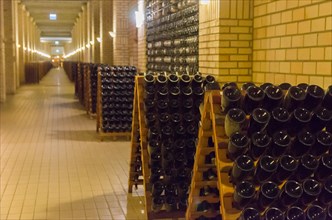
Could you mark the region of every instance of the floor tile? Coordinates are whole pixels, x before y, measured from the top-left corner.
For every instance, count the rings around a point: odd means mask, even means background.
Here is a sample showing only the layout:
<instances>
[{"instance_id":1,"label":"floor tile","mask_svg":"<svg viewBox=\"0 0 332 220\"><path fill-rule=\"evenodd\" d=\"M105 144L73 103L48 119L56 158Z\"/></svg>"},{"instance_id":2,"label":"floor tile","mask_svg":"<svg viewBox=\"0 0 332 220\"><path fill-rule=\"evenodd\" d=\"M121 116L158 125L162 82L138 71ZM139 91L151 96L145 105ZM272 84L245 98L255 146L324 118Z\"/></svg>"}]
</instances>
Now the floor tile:
<instances>
[{"instance_id":1,"label":"floor tile","mask_svg":"<svg viewBox=\"0 0 332 220\"><path fill-rule=\"evenodd\" d=\"M62 68L57 68L50 71L39 84L27 85L20 87L15 95L9 95L6 102L0 104L0 160L0 185L1 219L25 220L36 219L94 219L113 219L117 220L135 217L139 219L145 219L144 215L138 215L144 208L143 189L132 192L139 199L132 199L132 195L127 195L127 182L129 166L130 141L101 141L95 131L96 122L88 117L84 109L74 95L74 84L69 81Z\"/></svg>"}]
</instances>

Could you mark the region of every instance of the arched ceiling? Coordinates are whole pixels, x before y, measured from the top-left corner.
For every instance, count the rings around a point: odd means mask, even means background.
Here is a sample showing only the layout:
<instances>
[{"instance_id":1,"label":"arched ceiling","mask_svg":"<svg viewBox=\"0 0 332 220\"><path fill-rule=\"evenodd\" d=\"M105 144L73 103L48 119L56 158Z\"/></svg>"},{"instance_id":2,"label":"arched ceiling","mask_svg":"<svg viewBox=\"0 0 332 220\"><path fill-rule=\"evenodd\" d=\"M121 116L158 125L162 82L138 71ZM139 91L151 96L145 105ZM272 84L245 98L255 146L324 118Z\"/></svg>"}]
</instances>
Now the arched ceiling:
<instances>
[{"instance_id":1,"label":"arched ceiling","mask_svg":"<svg viewBox=\"0 0 332 220\"><path fill-rule=\"evenodd\" d=\"M44 38L56 39L57 38L62 39L71 37L71 31L77 18L79 14L82 10L82 6L88 1L86 0L85 1L77 0L22 0L22 4L24 4L27 10L36 23L36 24L41 31L41 37ZM57 20L50 20L49 16L51 12L57 15Z\"/></svg>"}]
</instances>

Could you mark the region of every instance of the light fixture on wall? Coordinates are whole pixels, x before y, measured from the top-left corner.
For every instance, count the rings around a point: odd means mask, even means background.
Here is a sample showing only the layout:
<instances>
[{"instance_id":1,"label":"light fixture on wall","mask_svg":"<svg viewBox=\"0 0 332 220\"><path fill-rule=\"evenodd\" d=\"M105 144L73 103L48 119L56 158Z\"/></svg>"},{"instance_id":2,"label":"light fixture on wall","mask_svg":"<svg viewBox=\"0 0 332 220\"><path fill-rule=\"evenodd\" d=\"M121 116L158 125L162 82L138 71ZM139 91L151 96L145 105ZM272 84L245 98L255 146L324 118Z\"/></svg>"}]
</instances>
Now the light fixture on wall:
<instances>
[{"instance_id":1,"label":"light fixture on wall","mask_svg":"<svg viewBox=\"0 0 332 220\"><path fill-rule=\"evenodd\" d=\"M19 44L17 44L17 48L20 48L22 46Z\"/></svg>"},{"instance_id":2,"label":"light fixture on wall","mask_svg":"<svg viewBox=\"0 0 332 220\"><path fill-rule=\"evenodd\" d=\"M93 45L94 45L94 41L90 41L90 44Z\"/></svg>"},{"instance_id":3,"label":"light fixture on wall","mask_svg":"<svg viewBox=\"0 0 332 220\"><path fill-rule=\"evenodd\" d=\"M142 12L136 11L135 12L136 26L138 28L139 28L143 25L144 21L144 14Z\"/></svg>"},{"instance_id":4,"label":"light fixture on wall","mask_svg":"<svg viewBox=\"0 0 332 220\"><path fill-rule=\"evenodd\" d=\"M90 43L86 44L86 48L90 48L90 44L88 44Z\"/></svg>"},{"instance_id":5,"label":"light fixture on wall","mask_svg":"<svg viewBox=\"0 0 332 220\"><path fill-rule=\"evenodd\" d=\"M135 11L135 17L136 23L136 27L139 28L144 24L145 17L144 16L144 0L139 0L138 3L138 11Z\"/></svg>"},{"instance_id":6,"label":"light fixture on wall","mask_svg":"<svg viewBox=\"0 0 332 220\"><path fill-rule=\"evenodd\" d=\"M96 38L99 43L101 43L102 39L101 41L101 37L98 37Z\"/></svg>"},{"instance_id":7,"label":"light fixture on wall","mask_svg":"<svg viewBox=\"0 0 332 220\"><path fill-rule=\"evenodd\" d=\"M57 14L54 13L50 13L49 15L49 19L52 20L57 20Z\"/></svg>"},{"instance_id":8,"label":"light fixture on wall","mask_svg":"<svg viewBox=\"0 0 332 220\"><path fill-rule=\"evenodd\" d=\"M115 36L115 32L111 31L110 30L109 34L113 39Z\"/></svg>"},{"instance_id":9,"label":"light fixture on wall","mask_svg":"<svg viewBox=\"0 0 332 220\"><path fill-rule=\"evenodd\" d=\"M200 0L200 4L205 5L209 4L210 0Z\"/></svg>"},{"instance_id":10,"label":"light fixture on wall","mask_svg":"<svg viewBox=\"0 0 332 220\"><path fill-rule=\"evenodd\" d=\"M59 53L60 52L59 49L56 49L56 53Z\"/></svg>"},{"instance_id":11,"label":"light fixture on wall","mask_svg":"<svg viewBox=\"0 0 332 220\"><path fill-rule=\"evenodd\" d=\"M59 41L55 41L55 45L59 45Z\"/></svg>"}]
</instances>

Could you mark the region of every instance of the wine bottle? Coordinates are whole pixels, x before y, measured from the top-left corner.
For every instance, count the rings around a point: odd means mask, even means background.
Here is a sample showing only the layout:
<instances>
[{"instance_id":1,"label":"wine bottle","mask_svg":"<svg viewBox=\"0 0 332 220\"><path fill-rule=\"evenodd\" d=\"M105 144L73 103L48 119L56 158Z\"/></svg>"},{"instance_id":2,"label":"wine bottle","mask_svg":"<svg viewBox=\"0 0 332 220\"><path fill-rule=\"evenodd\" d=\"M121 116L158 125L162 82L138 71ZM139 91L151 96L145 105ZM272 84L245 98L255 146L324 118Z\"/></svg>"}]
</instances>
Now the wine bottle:
<instances>
[{"instance_id":1,"label":"wine bottle","mask_svg":"<svg viewBox=\"0 0 332 220\"><path fill-rule=\"evenodd\" d=\"M278 197L280 189L279 189L277 184L273 182L269 181L267 182L263 182L260 187L258 194L258 199L257 204L258 202L258 206L261 210L265 210L265 208L269 207Z\"/></svg>"},{"instance_id":2,"label":"wine bottle","mask_svg":"<svg viewBox=\"0 0 332 220\"><path fill-rule=\"evenodd\" d=\"M290 112L291 112L302 105L305 99L307 94L306 91L296 86L293 86L289 88L284 99L284 103L283 103L286 109Z\"/></svg>"},{"instance_id":3,"label":"wine bottle","mask_svg":"<svg viewBox=\"0 0 332 220\"><path fill-rule=\"evenodd\" d=\"M241 131L244 127L245 126L246 116L243 110L236 108L232 108L234 109L230 109L227 114L225 120L225 132L228 137L230 137L233 133L237 132L241 132Z\"/></svg>"},{"instance_id":4,"label":"wine bottle","mask_svg":"<svg viewBox=\"0 0 332 220\"><path fill-rule=\"evenodd\" d=\"M238 132L236 132L231 135L228 145L228 148L227 155L230 159L234 160L239 156L244 154L248 151L250 142L250 139L245 134Z\"/></svg>"},{"instance_id":5,"label":"wine bottle","mask_svg":"<svg viewBox=\"0 0 332 220\"><path fill-rule=\"evenodd\" d=\"M310 122L310 124L308 127L308 129L314 133L323 130L332 118L332 111L329 110L323 107L318 107L320 108L316 109L314 113Z\"/></svg>"},{"instance_id":6,"label":"wine bottle","mask_svg":"<svg viewBox=\"0 0 332 220\"><path fill-rule=\"evenodd\" d=\"M236 184L241 181L245 180L249 180L253 178L254 170L254 162L252 158L248 156L244 155L240 155L242 156L237 157L233 165L231 172L231 182L234 184Z\"/></svg>"},{"instance_id":7,"label":"wine bottle","mask_svg":"<svg viewBox=\"0 0 332 220\"><path fill-rule=\"evenodd\" d=\"M227 87L223 89L222 96L222 109L226 114L230 109L235 108L239 108L241 103L241 93L239 89L235 87L229 86L227 86Z\"/></svg>"},{"instance_id":8,"label":"wine bottle","mask_svg":"<svg viewBox=\"0 0 332 220\"><path fill-rule=\"evenodd\" d=\"M270 113L266 110L262 108L255 108L252 113L250 119L248 130L248 135L252 136L251 135L256 132L260 132L264 130L267 126L270 120Z\"/></svg>"},{"instance_id":9,"label":"wine bottle","mask_svg":"<svg viewBox=\"0 0 332 220\"><path fill-rule=\"evenodd\" d=\"M286 83L282 83L278 86L283 90L286 91L291 87L293 86L289 83L285 82Z\"/></svg>"},{"instance_id":10,"label":"wine bottle","mask_svg":"<svg viewBox=\"0 0 332 220\"><path fill-rule=\"evenodd\" d=\"M239 182L235 187L235 191L233 195L233 203L234 207L240 210L241 210L247 206L254 198L255 194L255 189L254 185L250 182L246 181L241 181L243 182Z\"/></svg>"},{"instance_id":11,"label":"wine bottle","mask_svg":"<svg viewBox=\"0 0 332 220\"><path fill-rule=\"evenodd\" d=\"M269 111L272 111L274 108L279 107L283 99L283 93L281 88L277 86L272 85L265 88L265 96L263 104L263 107Z\"/></svg>"},{"instance_id":12,"label":"wine bottle","mask_svg":"<svg viewBox=\"0 0 332 220\"><path fill-rule=\"evenodd\" d=\"M264 92L260 87L255 86L251 86L246 90L242 106L245 112L248 114L252 113L252 111L256 108L260 107L265 97L265 93Z\"/></svg>"},{"instance_id":13,"label":"wine bottle","mask_svg":"<svg viewBox=\"0 0 332 220\"><path fill-rule=\"evenodd\" d=\"M273 135L276 132L287 129L288 125L288 123L290 120L290 116L288 112L285 108L279 107L277 107L272 110L270 120L267 127L267 131L269 135Z\"/></svg>"},{"instance_id":14,"label":"wine bottle","mask_svg":"<svg viewBox=\"0 0 332 220\"><path fill-rule=\"evenodd\" d=\"M324 95L324 90L320 87L316 85L309 85L306 90L307 94L304 103L304 107L307 109L312 111L313 110L320 106L320 105L323 100L325 93Z\"/></svg>"},{"instance_id":15,"label":"wine bottle","mask_svg":"<svg viewBox=\"0 0 332 220\"><path fill-rule=\"evenodd\" d=\"M283 186L279 195L278 204L280 206L284 208L290 207L291 206L297 202L301 197L303 193L303 189L301 184L296 181L292 180L288 180Z\"/></svg>"},{"instance_id":16,"label":"wine bottle","mask_svg":"<svg viewBox=\"0 0 332 220\"><path fill-rule=\"evenodd\" d=\"M322 104L322 106L330 110L331 112L332 110L332 85L330 85L327 90L324 97Z\"/></svg>"}]
</instances>

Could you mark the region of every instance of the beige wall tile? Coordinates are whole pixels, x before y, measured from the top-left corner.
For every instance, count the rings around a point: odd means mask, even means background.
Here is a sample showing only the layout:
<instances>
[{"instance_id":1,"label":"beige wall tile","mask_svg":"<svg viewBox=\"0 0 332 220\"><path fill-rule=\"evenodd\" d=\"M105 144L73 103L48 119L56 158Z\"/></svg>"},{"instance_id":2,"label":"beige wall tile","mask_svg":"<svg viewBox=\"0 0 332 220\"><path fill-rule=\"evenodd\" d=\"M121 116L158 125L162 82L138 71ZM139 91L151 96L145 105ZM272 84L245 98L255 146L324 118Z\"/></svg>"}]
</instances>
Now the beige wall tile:
<instances>
[{"instance_id":1,"label":"beige wall tile","mask_svg":"<svg viewBox=\"0 0 332 220\"><path fill-rule=\"evenodd\" d=\"M311 29L311 21L309 20L305 21L303 21L299 22L298 29L298 33L300 34L305 33L309 33Z\"/></svg>"},{"instance_id":2,"label":"beige wall tile","mask_svg":"<svg viewBox=\"0 0 332 220\"><path fill-rule=\"evenodd\" d=\"M316 62L304 62L303 65L303 72L304 74L315 75L316 71Z\"/></svg>"},{"instance_id":3,"label":"beige wall tile","mask_svg":"<svg viewBox=\"0 0 332 220\"><path fill-rule=\"evenodd\" d=\"M322 75L332 76L331 63L332 62L318 62L317 65L317 74Z\"/></svg>"},{"instance_id":4,"label":"beige wall tile","mask_svg":"<svg viewBox=\"0 0 332 220\"><path fill-rule=\"evenodd\" d=\"M325 29L325 18L317 18L319 19L315 19L311 21L311 31L314 32L324 31Z\"/></svg>"},{"instance_id":5,"label":"beige wall tile","mask_svg":"<svg viewBox=\"0 0 332 220\"><path fill-rule=\"evenodd\" d=\"M319 16L322 16L331 15L332 2L330 1L326 1L326 2L319 4Z\"/></svg>"},{"instance_id":6,"label":"beige wall tile","mask_svg":"<svg viewBox=\"0 0 332 220\"><path fill-rule=\"evenodd\" d=\"M318 5L314 5L310 6L307 6L305 9L305 17L306 19L315 18L318 16ZM302 2L304 1L300 1L300 5L301 3Z\"/></svg>"},{"instance_id":7,"label":"beige wall tile","mask_svg":"<svg viewBox=\"0 0 332 220\"><path fill-rule=\"evenodd\" d=\"M324 78L321 76L310 76L309 78L309 82L310 84L319 85L321 86L324 85Z\"/></svg>"},{"instance_id":8,"label":"beige wall tile","mask_svg":"<svg viewBox=\"0 0 332 220\"><path fill-rule=\"evenodd\" d=\"M314 48L311 48L311 54L310 52L311 58L311 60L324 60L325 53L324 48L325 47L318 47Z\"/></svg>"}]
</instances>

